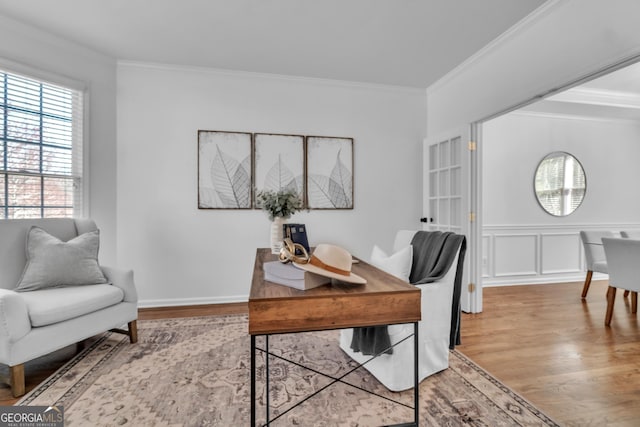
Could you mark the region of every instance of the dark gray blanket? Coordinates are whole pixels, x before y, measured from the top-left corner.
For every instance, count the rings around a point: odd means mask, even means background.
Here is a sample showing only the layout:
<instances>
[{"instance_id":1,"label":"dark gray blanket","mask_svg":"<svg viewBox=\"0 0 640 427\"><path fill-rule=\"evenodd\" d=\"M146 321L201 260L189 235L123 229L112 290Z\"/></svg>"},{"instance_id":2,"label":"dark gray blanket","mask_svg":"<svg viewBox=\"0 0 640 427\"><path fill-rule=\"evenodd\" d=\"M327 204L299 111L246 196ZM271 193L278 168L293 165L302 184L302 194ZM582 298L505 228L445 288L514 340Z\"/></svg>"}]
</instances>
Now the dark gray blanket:
<instances>
[{"instance_id":1,"label":"dark gray blanket","mask_svg":"<svg viewBox=\"0 0 640 427\"><path fill-rule=\"evenodd\" d=\"M439 280L448 272L460 248L460 253L458 259L456 276L454 281L450 341L450 350L460 343L460 302L461 284L464 258L466 251L466 241L465 236L447 232L434 231L436 232L418 231L412 240L413 252L413 263L409 279L411 284L422 284L429 283ZM354 328L351 349L356 352L361 352L366 355L371 355L383 353L391 354L393 353L386 325L376 327Z\"/></svg>"}]
</instances>

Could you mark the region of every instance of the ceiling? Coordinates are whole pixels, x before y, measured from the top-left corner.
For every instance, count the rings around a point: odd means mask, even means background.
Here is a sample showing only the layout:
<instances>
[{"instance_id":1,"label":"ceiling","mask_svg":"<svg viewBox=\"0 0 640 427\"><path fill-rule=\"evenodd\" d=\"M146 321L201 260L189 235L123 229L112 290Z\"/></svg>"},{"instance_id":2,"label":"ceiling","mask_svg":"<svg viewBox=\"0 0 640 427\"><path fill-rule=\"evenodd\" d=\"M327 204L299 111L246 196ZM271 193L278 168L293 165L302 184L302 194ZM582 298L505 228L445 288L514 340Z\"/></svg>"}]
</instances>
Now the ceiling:
<instances>
[{"instance_id":1,"label":"ceiling","mask_svg":"<svg viewBox=\"0 0 640 427\"><path fill-rule=\"evenodd\" d=\"M634 93L640 95L640 63L635 63L590 81L580 86L583 88L587 88L595 90L605 90L623 93Z\"/></svg>"},{"instance_id":2,"label":"ceiling","mask_svg":"<svg viewBox=\"0 0 640 427\"><path fill-rule=\"evenodd\" d=\"M429 86L540 6L544 0L207 0L0 0L0 14L37 27L118 59L234 70L424 88Z\"/></svg>"},{"instance_id":3,"label":"ceiling","mask_svg":"<svg viewBox=\"0 0 640 427\"><path fill-rule=\"evenodd\" d=\"M560 114L608 119L620 119L640 121L640 62L635 63L552 96L524 107L522 110L543 113Z\"/></svg>"}]
</instances>

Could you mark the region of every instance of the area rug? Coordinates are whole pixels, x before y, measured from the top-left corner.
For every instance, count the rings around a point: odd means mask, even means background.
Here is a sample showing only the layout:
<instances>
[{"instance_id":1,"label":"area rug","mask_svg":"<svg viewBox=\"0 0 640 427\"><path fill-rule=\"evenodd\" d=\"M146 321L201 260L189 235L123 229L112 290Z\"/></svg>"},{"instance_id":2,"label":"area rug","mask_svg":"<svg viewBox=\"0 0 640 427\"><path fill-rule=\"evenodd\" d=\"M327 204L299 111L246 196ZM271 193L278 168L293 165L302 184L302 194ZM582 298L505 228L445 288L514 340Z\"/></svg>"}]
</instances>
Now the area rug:
<instances>
[{"instance_id":1,"label":"area rug","mask_svg":"<svg viewBox=\"0 0 640 427\"><path fill-rule=\"evenodd\" d=\"M246 315L138 321L139 343L131 345L125 336L113 333L104 334L21 400L17 405L63 405L67 426L250 426L250 342ZM331 380L317 373L322 372L337 377L357 366L338 346L338 330L270 336L269 348L276 355L269 358L270 386L270 418L278 417L271 426L375 426L413 421L413 390L399 393L390 392L362 367L343 378L352 385L333 384L291 410L295 404L329 384ZM554 421L457 351L451 351L450 368L424 380L420 387L420 425L431 426L557 426ZM265 423L265 357L261 352L257 357L257 412L260 425ZM258 337L257 346L264 346L263 337ZM296 361L292 365L277 356Z\"/></svg>"}]
</instances>

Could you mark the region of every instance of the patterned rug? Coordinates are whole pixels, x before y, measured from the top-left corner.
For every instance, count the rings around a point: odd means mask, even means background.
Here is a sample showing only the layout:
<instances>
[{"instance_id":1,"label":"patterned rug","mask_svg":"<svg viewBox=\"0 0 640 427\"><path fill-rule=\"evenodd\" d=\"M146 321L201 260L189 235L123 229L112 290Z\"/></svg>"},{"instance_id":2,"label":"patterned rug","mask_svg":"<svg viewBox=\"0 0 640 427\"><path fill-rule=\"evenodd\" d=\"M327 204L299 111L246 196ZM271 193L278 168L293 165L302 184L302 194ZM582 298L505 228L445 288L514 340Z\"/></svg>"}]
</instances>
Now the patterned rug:
<instances>
[{"instance_id":1,"label":"patterned rug","mask_svg":"<svg viewBox=\"0 0 640 427\"><path fill-rule=\"evenodd\" d=\"M250 339L245 315L223 316L139 321L139 343L132 345L124 335L106 333L21 400L17 405L64 405L66 426L246 426L250 424ZM359 388L336 383L289 411L293 405L328 384L331 380L313 371L320 371L338 377L357 365L338 348L338 330L270 336L269 346L273 353L296 362L290 365L277 357L269 357L271 418L281 415L271 426L377 426L413 421L413 390L397 393L389 392L362 367L343 379ZM431 426L557 426L554 421L457 351L451 351L450 368L424 380L420 387L420 424ZM258 421L265 422L264 356L257 355ZM366 390L381 394L383 398L371 395ZM257 338L258 347L263 346L262 337Z\"/></svg>"}]
</instances>

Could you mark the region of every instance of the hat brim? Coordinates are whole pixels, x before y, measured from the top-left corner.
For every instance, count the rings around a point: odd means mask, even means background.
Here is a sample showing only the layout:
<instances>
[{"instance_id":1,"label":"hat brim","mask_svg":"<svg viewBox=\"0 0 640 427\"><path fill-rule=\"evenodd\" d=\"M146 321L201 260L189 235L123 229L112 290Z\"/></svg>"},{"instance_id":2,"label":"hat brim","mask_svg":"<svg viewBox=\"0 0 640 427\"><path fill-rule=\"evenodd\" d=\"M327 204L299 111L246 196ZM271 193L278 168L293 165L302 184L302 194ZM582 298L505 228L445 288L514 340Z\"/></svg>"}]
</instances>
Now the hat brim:
<instances>
[{"instance_id":1,"label":"hat brim","mask_svg":"<svg viewBox=\"0 0 640 427\"><path fill-rule=\"evenodd\" d=\"M366 284L367 280L360 276L350 272L349 276L334 273L309 263L305 264L294 263L292 264L296 267L312 273L338 280L344 282L358 284Z\"/></svg>"}]
</instances>

